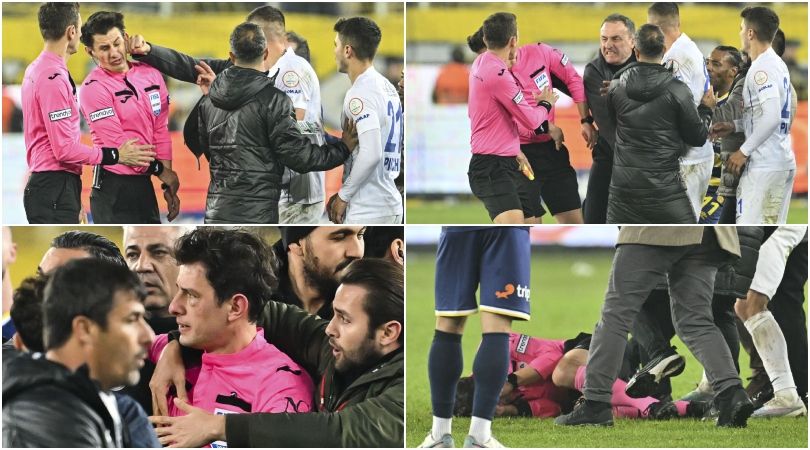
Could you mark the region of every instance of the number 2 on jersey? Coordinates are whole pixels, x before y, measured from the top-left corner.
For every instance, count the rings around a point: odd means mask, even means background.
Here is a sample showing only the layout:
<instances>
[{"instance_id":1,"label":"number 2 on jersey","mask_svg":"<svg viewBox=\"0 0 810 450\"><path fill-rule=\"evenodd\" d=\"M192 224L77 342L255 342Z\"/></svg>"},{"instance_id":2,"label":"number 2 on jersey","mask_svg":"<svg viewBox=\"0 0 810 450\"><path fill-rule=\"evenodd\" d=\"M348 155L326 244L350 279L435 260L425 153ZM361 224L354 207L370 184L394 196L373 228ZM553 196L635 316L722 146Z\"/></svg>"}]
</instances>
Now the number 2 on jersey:
<instances>
[{"instance_id":1,"label":"number 2 on jersey","mask_svg":"<svg viewBox=\"0 0 810 450\"><path fill-rule=\"evenodd\" d=\"M395 111L393 102L389 101L387 107L387 113L391 126L384 150L384 167L390 178L394 179L399 175L400 169L400 153L399 148L403 125L401 105L397 104Z\"/></svg>"},{"instance_id":2,"label":"number 2 on jersey","mask_svg":"<svg viewBox=\"0 0 810 450\"><path fill-rule=\"evenodd\" d=\"M791 105L791 87L789 81L786 76L783 80L783 84L786 94L786 100L783 106L781 113L781 117L784 121L780 125L780 132L783 134L788 134L789 132L791 113L790 109Z\"/></svg>"}]
</instances>

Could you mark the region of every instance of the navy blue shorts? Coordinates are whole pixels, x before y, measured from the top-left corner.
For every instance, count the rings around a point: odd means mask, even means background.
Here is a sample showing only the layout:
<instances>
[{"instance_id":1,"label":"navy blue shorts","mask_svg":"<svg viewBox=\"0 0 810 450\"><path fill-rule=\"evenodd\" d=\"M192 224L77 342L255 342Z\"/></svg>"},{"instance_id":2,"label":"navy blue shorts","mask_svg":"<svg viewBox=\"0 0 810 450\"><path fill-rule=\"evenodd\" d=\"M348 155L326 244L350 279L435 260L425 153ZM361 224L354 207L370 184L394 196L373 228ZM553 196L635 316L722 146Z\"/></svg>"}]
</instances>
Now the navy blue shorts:
<instances>
[{"instance_id":1,"label":"navy blue shorts","mask_svg":"<svg viewBox=\"0 0 810 450\"><path fill-rule=\"evenodd\" d=\"M437 316L453 317L471 315L480 310L524 320L530 320L530 257L531 249L528 227L494 226L490 227L444 227L439 240L436 267L435 292L435 312ZM479 290L480 306L476 300L476 290Z\"/></svg>"}]
</instances>

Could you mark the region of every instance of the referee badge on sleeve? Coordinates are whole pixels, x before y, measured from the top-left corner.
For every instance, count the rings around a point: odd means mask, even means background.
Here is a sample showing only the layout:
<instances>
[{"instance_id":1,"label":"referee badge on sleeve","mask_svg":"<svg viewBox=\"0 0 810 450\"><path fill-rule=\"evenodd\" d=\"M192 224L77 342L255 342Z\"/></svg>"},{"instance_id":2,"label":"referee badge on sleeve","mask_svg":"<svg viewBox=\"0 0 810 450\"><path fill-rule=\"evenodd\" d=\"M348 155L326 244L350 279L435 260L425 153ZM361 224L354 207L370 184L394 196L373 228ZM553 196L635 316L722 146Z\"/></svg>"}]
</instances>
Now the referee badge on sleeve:
<instances>
[{"instance_id":1,"label":"referee badge on sleeve","mask_svg":"<svg viewBox=\"0 0 810 450\"><path fill-rule=\"evenodd\" d=\"M516 96L512 99L514 103L519 104L523 101L524 97L523 92L521 91L519 91Z\"/></svg>"}]
</instances>

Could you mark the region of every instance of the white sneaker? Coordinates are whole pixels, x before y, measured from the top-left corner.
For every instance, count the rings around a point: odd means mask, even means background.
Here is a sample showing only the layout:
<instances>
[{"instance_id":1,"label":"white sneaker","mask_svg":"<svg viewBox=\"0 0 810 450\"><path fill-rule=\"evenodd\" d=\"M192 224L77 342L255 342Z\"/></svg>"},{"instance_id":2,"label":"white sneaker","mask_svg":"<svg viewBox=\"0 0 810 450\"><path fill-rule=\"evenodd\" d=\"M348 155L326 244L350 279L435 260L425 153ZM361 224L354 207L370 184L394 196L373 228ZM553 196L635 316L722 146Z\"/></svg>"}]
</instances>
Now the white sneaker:
<instances>
[{"instance_id":1,"label":"white sneaker","mask_svg":"<svg viewBox=\"0 0 810 450\"><path fill-rule=\"evenodd\" d=\"M466 448L503 448L505 447L492 436L488 441L484 443L479 443L472 435L467 435L465 439L463 447Z\"/></svg>"},{"instance_id":2,"label":"white sneaker","mask_svg":"<svg viewBox=\"0 0 810 450\"><path fill-rule=\"evenodd\" d=\"M427 436L418 448L454 448L455 446L454 440L450 434L445 434L438 440L434 439L430 431Z\"/></svg>"},{"instance_id":3,"label":"white sneaker","mask_svg":"<svg viewBox=\"0 0 810 450\"><path fill-rule=\"evenodd\" d=\"M777 393L774 398L767 402L752 414L751 418L776 417L798 417L807 415L807 410L800 398L796 395Z\"/></svg>"}]
</instances>

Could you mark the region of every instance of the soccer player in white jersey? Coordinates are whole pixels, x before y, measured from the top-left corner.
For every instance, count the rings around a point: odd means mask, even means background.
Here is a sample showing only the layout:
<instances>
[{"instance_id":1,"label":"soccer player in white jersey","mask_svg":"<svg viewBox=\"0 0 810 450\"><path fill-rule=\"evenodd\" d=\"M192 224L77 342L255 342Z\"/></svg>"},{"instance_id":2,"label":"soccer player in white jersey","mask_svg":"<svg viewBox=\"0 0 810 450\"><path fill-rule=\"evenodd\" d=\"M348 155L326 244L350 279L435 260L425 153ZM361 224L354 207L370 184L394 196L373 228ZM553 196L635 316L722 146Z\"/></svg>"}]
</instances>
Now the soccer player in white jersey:
<instances>
[{"instance_id":1,"label":"soccer player in white jersey","mask_svg":"<svg viewBox=\"0 0 810 450\"><path fill-rule=\"evenodd\" d=\"M686 83L692 92L695 104L699 105L703 96L710 87L709 77L705 62L705 58L695 43L684 33L680 31L679 9L676 3L664 2L653 3L648 10L648 23L659 26L664 34L666 51L662 59L662 64L670 68L676 78ZM687 154L681 158L681 174L687 189L687 195L695 212L695 217L699 219L704 197L710 181L714 158L714 154L711 142L707 140L703 146L690 148Z\"/></svg>"},{"instance_id":2,"label":"soccer player in white jersey","mask_svg":"<svg viewBox=\"0 0 810 450\"><path fill-rule=\"evenodd\" d=\"M338 193L331 197L327 206L330 219L335 223L380 224L401 223L403 212L402 198L394 182L400 171L401 145L401 136L403 128L403 112L396 88L373 67L373 59L381 38L380 28L371 20L363 16L337 20L334 29L337 33L335 40L335 58L339 71L348 75L352 84L345 97L341 117L342 121L350 120L356 124L359 142L344 166L343 185Z\"/></svg>"},{"instance_id":3,"label":"soccer player in white jersey","mask_svg":"<svg viewBox=\"0 0 810 450\"><path fill-rule=\"evenodd\" d=\"M740 35L743 49L747 52L752 62L745 79L743 94L744 107L743 118L731 123L720 123L713 126L711 131L718 136L724 136L734 131L744 131L746 138L739 150L731 154L726 164L727 169L741 175L737 191L737 224L782 224L786 222L796 168L795 157L790 145L789 137L792 120L791 105L791 87L788 69L770 46L779 26L779 18L774 11L766 7L748 7L743 10Z\"/></svg>"},{"instance_id":4,"label":"soccer player in white jersey","mask_svg":"<svg viewBox=\"0 0 810 450\"><path fill-rule=\"evenodd\" d=\"M258 24L264 31L272 61L274 56L278 58L269 70L269 76L275 76L275 87L283 91L292 101L300 131L316 145L324 144L321 114L321 100L319 80L311 65L303 58L297 55L288 43L285 26L285 17L281 11L271 6L262 6L253 10L247 17L247 21ZM279 222L285 224L309 224L321 222L324 211L325 184L323 172L310 172L302 175L285 167L279 203Z\"/></svg>"}]
</instances>

